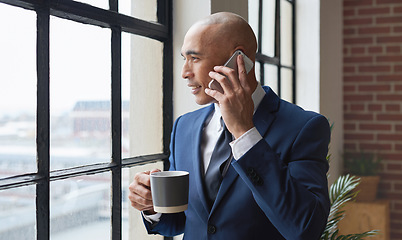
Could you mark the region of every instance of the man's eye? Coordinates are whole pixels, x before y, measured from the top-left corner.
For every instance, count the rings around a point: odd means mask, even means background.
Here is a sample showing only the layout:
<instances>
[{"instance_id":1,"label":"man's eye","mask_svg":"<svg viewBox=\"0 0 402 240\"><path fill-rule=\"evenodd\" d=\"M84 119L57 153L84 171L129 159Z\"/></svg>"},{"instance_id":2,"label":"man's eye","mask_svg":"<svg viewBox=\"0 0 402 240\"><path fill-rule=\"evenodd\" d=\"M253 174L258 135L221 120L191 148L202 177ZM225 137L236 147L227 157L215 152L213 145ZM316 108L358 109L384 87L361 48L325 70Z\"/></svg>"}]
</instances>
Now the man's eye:
<instances>
[{"instance_id":1,"label":"man's eye","mask_svg":"<svg viewBox=\"0 0 402 240\"><path fill-rule=\"evenodd\" d=\"M182 58L185 62L187 60L191 61L195 61L199 60L199 58L195 56L187 56L187 57L182 55Z\"/></svg>"}]
</instances>

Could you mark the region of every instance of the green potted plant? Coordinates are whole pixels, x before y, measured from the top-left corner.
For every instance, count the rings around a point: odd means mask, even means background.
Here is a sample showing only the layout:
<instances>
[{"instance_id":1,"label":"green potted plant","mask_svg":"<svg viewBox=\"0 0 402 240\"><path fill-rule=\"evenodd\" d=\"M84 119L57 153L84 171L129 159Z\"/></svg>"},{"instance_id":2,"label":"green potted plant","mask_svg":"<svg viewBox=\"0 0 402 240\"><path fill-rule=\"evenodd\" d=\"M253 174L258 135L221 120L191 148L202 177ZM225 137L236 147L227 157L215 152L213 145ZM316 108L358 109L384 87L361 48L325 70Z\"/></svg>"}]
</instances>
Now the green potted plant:
<instances>
[{"instance_id":1,"label":"green potted plant","mask_svg":"<svg viewBox=\"0 0 402 240\"><path fill-rule=\"evenodd\" d=\"M379 232L376 230L368 231L361 233L352 234L344 235L338 235L339 233L338 224L340 220L342 220L346 213L342 209L347 202L354 199L358 193L353 191L359 184L359 178L354 176L346 175L344 176L340 176L330 187L329 194L331 206L329 216L326 227L320 239L321 240L354 240L363 239L369 236L377 234Z\"/></svg>"},{"instance_id":2,"label":"green potted plant","mask_svg":"<svg viewBox=\"0 0 402 240\"><path fill-rule=\"evenodd\" d=\"M339 176L337 180L331 185L329 190L330 206L330 211L325 229L321 236L320 240L356 240L363 239L370 236L376 235L378 232L377 230L373 230L360 233L344 235L339 235L338 223L345 217L345 211L341 209L344 207L347 202L355 200L355 199L359 192L355 192L355 188L359 185L360 181L359 177L347 175ZM330 162L331 160L331 155L329 152L327 156L327 161ZM330 127L332 133L334 124L332 123ZM328 178L328 172L327 175Z\"/></svg>"},{"instance_id":3,"label":"green potted plant","mask_svg":"<svg viewBox=\"0 0 402 240\"><path fill-rule=\"evenodd\" d=\"M356 201L372 201L376 199L378 186L380 180L380 176L378 174L379 168L380 170L381 159L377 154L371 153L360 152L358 153L346 153L344 157L344 161L346 173L357 176L360 180L360 184L356 187L355 191L360 192L356 197Z\"/></svg>"}]
</instances>

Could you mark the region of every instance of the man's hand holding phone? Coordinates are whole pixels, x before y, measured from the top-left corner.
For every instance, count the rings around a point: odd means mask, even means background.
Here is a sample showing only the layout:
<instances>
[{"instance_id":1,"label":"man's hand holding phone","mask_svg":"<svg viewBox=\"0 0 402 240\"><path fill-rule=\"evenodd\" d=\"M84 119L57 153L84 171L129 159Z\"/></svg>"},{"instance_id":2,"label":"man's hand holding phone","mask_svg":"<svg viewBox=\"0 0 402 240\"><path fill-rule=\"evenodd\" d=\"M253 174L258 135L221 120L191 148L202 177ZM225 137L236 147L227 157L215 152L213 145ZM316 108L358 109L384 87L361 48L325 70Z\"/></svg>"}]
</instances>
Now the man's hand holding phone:
<instances>
[{"instance_id":1,"label":"man's hand holding phone","mask_svg":"<svg viewBox=\"0 0 402 240\"><path fill-rule=\"evenodd\" d=\"M241 50L237 50L228 60L223 66L228 67L232 69L237 70L238 69L237 58L240 54L243 58L243 59L247 75L250 72L254 65L253 61L246 56ZM218 92L223 93L223 89L219 82L214 79L212 79L209 83L208 87L213 90L220 91Z\"/></svg>"},{"instance_id":2,"label":"man's hand holding phone","mask_svg":"<svg viewBox=\"0 0 402 240\"><path fill-rule=\"evenodd\" d=\"M254 125L252 119L253 118L254 106L251 96L254 90L250 85L249 81L247 81L247 73L253 68L253 62L249 59L240 51L236 51L224 66L215 66L213 71L208 74L214 80L210 85L210 89L206 89L205 92L216 100L219 104L223 119L229 131L233 134L236 139L252 128ZM235 68L233 69L229 67L234 65L230 65L233 60L235 63ZM222 91L214 84L214 81L218 83Z\"/></svg>"}]
</instances>

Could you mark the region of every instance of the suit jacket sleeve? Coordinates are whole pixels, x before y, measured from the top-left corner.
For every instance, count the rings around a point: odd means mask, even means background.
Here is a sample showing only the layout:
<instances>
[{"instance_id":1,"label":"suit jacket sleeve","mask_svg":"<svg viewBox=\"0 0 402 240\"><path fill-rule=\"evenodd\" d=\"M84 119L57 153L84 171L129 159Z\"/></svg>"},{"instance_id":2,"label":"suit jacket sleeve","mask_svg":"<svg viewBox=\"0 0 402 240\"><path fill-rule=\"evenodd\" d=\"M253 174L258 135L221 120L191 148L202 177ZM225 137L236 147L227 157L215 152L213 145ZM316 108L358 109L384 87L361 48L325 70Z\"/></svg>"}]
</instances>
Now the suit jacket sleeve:
<instances>
[{"instance_id":1,"label":"suit jacket sleeve","mask_svg":"<svg viewBox=\"0 0 402 240\"><path fill-rule=\"evenodd\" d=\"M326 224L330 206L329 202L326 173L328 169L328 164L326 158L330 134L329 125L327 119L320 115L316 115L304 124L298 133L288 138L291 143L275 143L279 146L289 145L288 148L273 149L270 145L269 136L264 138L239 159L231 163L243 180L251 190L255 200L267 217L282 235L287 239L319 239Z\"/></svg>"}]
</instances>

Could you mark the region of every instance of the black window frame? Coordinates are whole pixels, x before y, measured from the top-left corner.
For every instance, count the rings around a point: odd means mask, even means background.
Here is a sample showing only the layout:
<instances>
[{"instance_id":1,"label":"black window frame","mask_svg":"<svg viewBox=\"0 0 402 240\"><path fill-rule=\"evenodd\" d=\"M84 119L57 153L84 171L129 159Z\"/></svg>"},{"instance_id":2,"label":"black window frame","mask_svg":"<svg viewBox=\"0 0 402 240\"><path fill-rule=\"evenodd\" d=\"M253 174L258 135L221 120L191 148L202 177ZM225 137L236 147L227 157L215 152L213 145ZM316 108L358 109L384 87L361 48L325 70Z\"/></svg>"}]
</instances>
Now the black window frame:
<instances>
[{"instance_id":1,"label":"black window frame","mask_svg":"<svg viewBox=\"0 0 402 240\"><path fill-rule=\"evenodd\" d=\"M266 64L273 65L277 67L277 93L281 98L281 88L282 82L281 77L281 69L284 68L288 69L292 71L292 97L291 102L296 104L296 36L296 0L285 0L292 5L292 20L291 18L292 26L292 65L282 65L281 60L281 19L280 15L281 11L281 0L275 0L275 36L273 36L275 40L274 43L274 56L269 56L262 53L263 37L264 25L263 20L263 0L259 0L258 17L258 37L257 35L258 47L256 56L256 60L260 65L260 80L261 85L265 85L265 72L264 65Z\"/></svg>"},{"instance_id":2,"label":"black window frame","mask_svg":"<svg viewBox=\"0 0 402 240\"><path fill-rule=\"evenodd\" d=\"M45 240L50 238L50 182L80 176L108 172L112 172L111 197L111 240L122 240L122 169L157 161L164 161L164 169L168 168L170 134L172 129L172 115L173 111L172 98L173 89L172 10L172 0L157 0L157 22L150 22L118 13L118 0L109 0L109 9L103 9L83 3L70 0L0 0L0 3L35 11L37 15L37 47L36 51L37 81L36 147L37 161L37 172L22 174L0 179L0 191L25 186L36 185L36 239ZM50 80L49 69L49 31L50 15L78 22L111 29L111 142L112 146L111 161L107 163L103 163L83 165L73 168L50 171L50 125L49 84ZM121 150L122 119L121 115L121 40L122 32L134 34L163 42L163 152L149 155L122 159Z\"/></svg>"}]
</instances>

